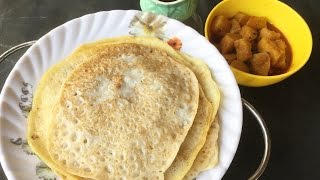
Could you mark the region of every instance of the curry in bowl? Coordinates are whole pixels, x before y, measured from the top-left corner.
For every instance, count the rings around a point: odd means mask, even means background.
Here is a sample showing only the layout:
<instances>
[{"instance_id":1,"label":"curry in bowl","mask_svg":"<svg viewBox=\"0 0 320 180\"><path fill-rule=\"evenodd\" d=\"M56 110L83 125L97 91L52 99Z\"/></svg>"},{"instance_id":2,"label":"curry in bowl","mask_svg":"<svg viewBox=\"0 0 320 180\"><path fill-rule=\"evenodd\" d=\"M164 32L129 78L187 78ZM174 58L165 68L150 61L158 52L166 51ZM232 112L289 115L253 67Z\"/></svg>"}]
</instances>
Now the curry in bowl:
<instances>
[{"instance_id":1,"label":"curry in bowl","mask_svg":"<svg viewBox=\"0 0 320 180\"><path fill-rule=\"evenodd\" d=\"M266 17L250 16L244 13L238 12L237 14L230 18L220 15L214 17L210 27L211 33L212 35L210 40L219 50L230 65L235 68L244 72L257 75L268 76L283 74L289 69L292 59L291 47L283 34L276 27L269 23Z\"/></svg>"}]
</instances>

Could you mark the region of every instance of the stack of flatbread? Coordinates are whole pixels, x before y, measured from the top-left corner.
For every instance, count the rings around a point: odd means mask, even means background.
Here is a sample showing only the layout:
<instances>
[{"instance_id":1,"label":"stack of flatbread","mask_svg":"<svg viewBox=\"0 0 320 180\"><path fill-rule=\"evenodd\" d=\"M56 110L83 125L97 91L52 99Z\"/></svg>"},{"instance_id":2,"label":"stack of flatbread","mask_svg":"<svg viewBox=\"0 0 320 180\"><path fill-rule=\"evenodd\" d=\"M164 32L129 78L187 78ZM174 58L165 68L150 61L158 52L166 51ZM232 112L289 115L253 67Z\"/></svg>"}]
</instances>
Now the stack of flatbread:
<instances>
[{"instance_id":1,"label":"stack of flatbread","mask_svg":"<svg viewBox=\"0 0 320 180\"><path fill-rule=\"evenodd\" d=\"M82 45L64 60L55 65L44 74L37 87L34 97L32 109L28 118L28 143L36 154L56 173L63 179L175 179L194 179L200 172L216 166L218 159L218 138L219 126L216 114L219 106L220 94L208 68L202 61L175 50L165 42L155 38L145 37L119 37Z\"/></svg>"}]
</instances>

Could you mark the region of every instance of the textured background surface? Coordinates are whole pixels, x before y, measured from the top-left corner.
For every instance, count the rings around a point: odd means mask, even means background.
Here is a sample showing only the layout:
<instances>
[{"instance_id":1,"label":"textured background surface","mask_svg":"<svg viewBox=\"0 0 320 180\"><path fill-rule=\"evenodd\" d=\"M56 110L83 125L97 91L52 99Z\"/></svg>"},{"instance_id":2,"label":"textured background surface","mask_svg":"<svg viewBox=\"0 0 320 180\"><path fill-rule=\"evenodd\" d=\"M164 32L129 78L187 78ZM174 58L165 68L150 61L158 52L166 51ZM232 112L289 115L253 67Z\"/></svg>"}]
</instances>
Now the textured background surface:
<instances>
[{"instance_id":1,"label":"textured background surface","mask_svg":"<svg viewBox=\"0 0 320 180\"><path fill-rule=\"evenodd\" d=\"M304 18L311 28L314 44L313 51L309 61L300 71L288 79L278 84L267 87L259 88L254 88L240 87L242 96L254 105L265 119L270 131L272 139L272 150L269 164L261 179L317 179L320 159L319 153L320 151L320 98L319 94L320 90L320 77L319 73L320 65L320 1L316 0L282 0L292 7ZM61 0L0 0L0 54L14 45L39 38L53 28L69 20L89 13L93 13L99 11L117 9L140 9L138 0L71 0L67 1ZM262 135L256 122L247 111L244 111L244 119L243 132L238 150L235 158L230 168L227 172L224 178L225 180L234 179L247 179L255 170L259 164L262 154L263 148ZM21 50L13 55L4 62L0 64L0 90L8 74L24 50ZM200 0L199 13L204 21L209 12L219 1L213 0ZM0 173L0 179L7 179L2 171Z\"/></svg>"}]
</instances>

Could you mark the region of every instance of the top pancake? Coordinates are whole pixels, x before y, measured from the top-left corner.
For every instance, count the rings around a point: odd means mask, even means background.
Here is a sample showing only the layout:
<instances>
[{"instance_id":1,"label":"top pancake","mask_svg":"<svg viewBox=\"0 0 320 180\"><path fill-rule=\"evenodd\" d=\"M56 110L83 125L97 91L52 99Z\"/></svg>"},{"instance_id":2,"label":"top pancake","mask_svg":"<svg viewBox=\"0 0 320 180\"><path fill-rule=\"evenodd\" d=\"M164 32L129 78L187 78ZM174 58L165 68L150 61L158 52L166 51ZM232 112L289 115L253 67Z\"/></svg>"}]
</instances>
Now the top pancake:
<instances>
[{"instance_id":1,"label":"top pancake","mask_svg":"<svg viewBox=\"0 0 320 180\"><path fill-rule=\"evenodd\" d=\"M100 41L83 45L74 52L66 59L49 70L42 78L36 90L33 102L33 107L28 118L28 142L37 155L49 166L57 173L66 176L71 179L84 179L80 177L72 175L64 170L66 170L53 162L47 151L45 144L47 140L47 136L48 126L50 118L48 116L51 112L53 105L57 100L57 96L62 84L73 69L80 64L87 60L92 56L95 56L97 51L104 51L114 44L119 44L124 42L143 45L158 49L165 52L172 58L178 62L190 68L197 77L200 85L204 90L204 96L208 99L212 106L212 117L210 123L212 122L218 108L220 97L219 91L213 80L209 69L202 61L178 52L173 49L164 42L154 38L140 37L122 37L118 38L107 39ZM204 154L198 153L197 160L199 156L216 157L218 153L216 146L210 147L212 151L207 151L210 153ZM209 138L215 136L208 136L206 143L214 141L217 142L216 138L211 139ZM188 152L184 152L182 147L179 152L188 156ZM218 134L218 128L212 131L217 136ZM196 157L189 157L189 159L193 159ZM181 172L177 174L181 176Z\"/></svg>"},{"instance_id":2,"label":"top pancake","mask_svg":"<svg viewBox=\"0 0 320 180\"><path fill-rule=\"evenodd\" d=\"M109 49L98 53L87 61L81 64L72 71L62 87L60 98L54 108L48 138L48 149L51 156L56 163L73 174L84 177L103 178L125 177L129 179L143 177L163 179L163 174L173 161L186 135L192 124L198 108L199 92L198 82L193 72L188 68L176 62L162 51L144 46L135 44L124 43L114 45Z\"/></svg>"}]
</instances>

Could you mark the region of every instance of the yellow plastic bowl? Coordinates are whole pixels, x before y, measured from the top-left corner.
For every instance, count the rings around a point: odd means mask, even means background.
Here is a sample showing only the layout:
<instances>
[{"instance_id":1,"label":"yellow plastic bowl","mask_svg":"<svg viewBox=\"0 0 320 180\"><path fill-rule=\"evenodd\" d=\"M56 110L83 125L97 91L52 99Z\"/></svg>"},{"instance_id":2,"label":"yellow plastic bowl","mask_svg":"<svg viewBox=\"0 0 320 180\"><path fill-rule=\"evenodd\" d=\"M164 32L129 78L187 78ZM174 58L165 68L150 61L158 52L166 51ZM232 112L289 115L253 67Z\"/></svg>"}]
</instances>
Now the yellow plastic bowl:
<instances>
[{"instance_id":1,"label":"yellow plastic bowl","mask_svg":"<svg viewBox=\"0 0 320 180\"><path fill-rule=\"evenodd\" d=\"M312 36L309 28L307 24L300 15L287 5L277 0L224 0L214 7L207 18L205 25L205 34L206 38L211 39L210 25L214 17L218 15L223 15L229 17L231 17L238 12L242 12L254 16L263 16L268 18L268 22L272 24L282 32L290 44L292 51L292 61L288 71L284 74L272 76L259 76L243 72L232 67L231 68L239 85L258 87L265 86L277 83L285 79L296 72L303 67L309 58L312 50Z\"/></svg>"}]
</instances>

